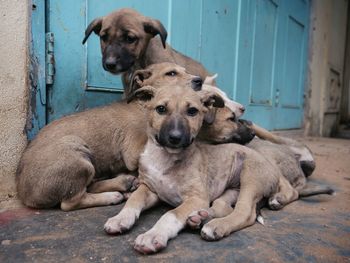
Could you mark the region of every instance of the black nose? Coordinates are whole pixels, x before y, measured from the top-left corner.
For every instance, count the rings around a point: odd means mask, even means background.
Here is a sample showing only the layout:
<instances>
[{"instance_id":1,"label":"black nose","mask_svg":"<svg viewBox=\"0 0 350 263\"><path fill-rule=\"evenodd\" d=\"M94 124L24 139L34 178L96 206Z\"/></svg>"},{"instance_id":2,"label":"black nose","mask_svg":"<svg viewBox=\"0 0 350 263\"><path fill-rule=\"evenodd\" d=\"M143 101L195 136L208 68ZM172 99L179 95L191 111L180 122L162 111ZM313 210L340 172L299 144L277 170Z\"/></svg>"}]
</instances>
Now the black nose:
<instances>
[{"instance_id":1,"label":"black nose","mask_svg":"<svg viewBox=\"0 0 350 263\"><path fill-rule=\"evenodd\" d=\"M193 78L191 82L192 82L192 86L193 90L197 91L201 90L203 82L202 78L198 77L194 77L196 78Z\"/></svg>"},{"instance_id":2,"label":"black nose","mask_svg":"<svg viewBox=\"0 0 350 263\"><path fill-rule=\"evenodd\" d=\"M245 108L246 107L242 106L239 108L242 114L243 113L245 112Z\"/></svg>"},{"instance_id":3,"label":"black nose","mask_svg":"<svg viewBox=\"0 0 350 263\"><path fill-rule=\"evenodd\" d=\"M105 66L107 70L112 70L116 68L117 63L117 59L114 57L108 57L105 61Z\"/></svg>"},{"instance_id":4,"label":"black nose","mask_svg":"<svg viewBox=\"0 0 350 263\"><path fill-rule=\"evenodd\" d=\"M178 145L181 141L183 135L181 131L178 129L174 129L170 131L169 130L168 140L170 144L174 145Z\"/></svg>"}]
</instances>

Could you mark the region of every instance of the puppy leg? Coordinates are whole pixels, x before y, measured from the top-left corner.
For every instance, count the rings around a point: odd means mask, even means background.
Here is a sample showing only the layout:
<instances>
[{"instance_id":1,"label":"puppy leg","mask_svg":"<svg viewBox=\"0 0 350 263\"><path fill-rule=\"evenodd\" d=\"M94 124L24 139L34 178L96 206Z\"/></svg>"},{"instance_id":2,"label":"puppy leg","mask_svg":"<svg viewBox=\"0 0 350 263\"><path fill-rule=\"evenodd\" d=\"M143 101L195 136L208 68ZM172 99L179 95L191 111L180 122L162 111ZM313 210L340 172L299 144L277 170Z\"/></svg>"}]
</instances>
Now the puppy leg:
<instances>
[{"instance_id":1,"label":"puppy leg","mask_svg":"<svg viewBox=\"0 0 350 263\"><path fill-rule=\"evenodd\" d=\"M282 176L279 178L279 182L278 187L279 187L279 191L269 198L269 199L268 203L270 208L274 210L278 210L282 208L286 205L298 199L299 196L297 190L295 190L287 180Z\"/></svg>"},{"instance_id":2,"label":"puppy leg","mask_svg":"<svg viewBox=\"0 0 350 263\"><path fill-rule=\"evenodd\" d=\"M224 217L230 214L233 210L232 206L236 203L239 194L239 190L235 189L227 189L220 197L213 201L212 206L207 210L209 211L204 210L200 210L192 212L188 218L187 225L194 229L198 229L199 228L208 221L214 218Z\"/></svg>"},{"instance_id":3,"label":"puppy leg","mask_svg":"<svg viewBox=\"0 0 350 263\"><path fill-rule=\"evenodd\" d=\"M117 192L106 192L94 194L83 191L77 195L67 200L62 201L61 204L61 209L65 211L69 211L73 210L86 208L91 207L111 205L117 204L124 200L124 196L121 193Z\"/></svg>"},{"instance_id":4,"label":"puppy leg","mask_svg":"<svg viewBox=\"0 0 350 263\"><path fill-rule=\"evenodd\" d=\"M158 251L166 247L168 240L177 236L178 232L183 229L186 224L186 220L191 212L199 208L208 209L209 202L203 199L197 198L189 198L176 208L170 211L163 215L151 229L145 233L138 236L135 241L134 248L138 251L145 254L153 253Z\"/></svg>"},{"instance_id":5,"label":"puppy leg","mask_svg":"<svg viewBox=\"0 0 350 263\"><path fill-rule=\"evenodd\" d=\"M91 184L88 188L88 192L93 193L97 193L114 191L123 192L132 191L136 189L138 182L137 178L135 176L127 174L119 174L121 175L117 175L115 178L104 180L98 181Z\"/></svg>"},{"instance_id":6,"label":"puppy leg","mask_svg":"<svg viewBox=\"0 0 350 263\"><path fill-rule=\"evenodd\" d=\"M253 225L256 219L256 205L258 201L263 197L259 193L255 187L242 187L236 205L232 213L225 217L211 220L210 222L204 225L201 231L201 236L206 240L210 241L214 240L218 240L226 236L235 231L237 231L251 225Z\"/></svg>"},{"instance_id":7,"label":"puppy leg","mask_svg":"<svg viewBox=\"0 0 350 263\"><path fill-rule=\"evenodd\" d=\"M128 230L132 227L142 211L147 209L153 206L157 203L159 199L157 195L150 190L145 184L141 184L130 196L125 205L118 215L115 216L108 219L104 226L104 230L109 234L113 234L122 233Z\"/></svg>"}]
</instances>

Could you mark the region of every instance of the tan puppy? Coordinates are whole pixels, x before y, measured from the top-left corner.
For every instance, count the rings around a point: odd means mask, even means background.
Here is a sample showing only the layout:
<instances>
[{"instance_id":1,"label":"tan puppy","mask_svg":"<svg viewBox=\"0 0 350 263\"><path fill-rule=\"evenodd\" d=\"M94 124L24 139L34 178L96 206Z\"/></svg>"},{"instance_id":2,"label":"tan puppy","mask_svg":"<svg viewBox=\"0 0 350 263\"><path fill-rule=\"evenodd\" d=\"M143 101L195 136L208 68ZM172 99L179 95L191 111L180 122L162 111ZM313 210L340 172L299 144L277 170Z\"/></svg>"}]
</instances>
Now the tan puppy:
<instances>
[{"instance_id":1,"label":"tan puppy","mask_svg":"<svg viewBox=\"0 0 350 263\"><path fill-rule=\"evenodd\" d=\"M132 227L142 211L151 207L161 200L177 207L166 213L150 230L136 238L135 249L142 253L149 253L156 252L165 247L169 239L174 238L177 234L186 224L193 214L208 209L211 201L221 201L230 202L236 198L238 187L240 189L235 208L227 211L221 210L223 218L214 219L205 225L202 230L202 237L209 240L219 239L233 232L253 224L256 218L256 204L263 199L278 200L283 194L285 204L298 198L298 192L291 186L282 173L275 161L270 161L269 157L249 148L235 144L210 145L194 141L200 130L204 117L211 105L220 107L224 105L216 93L204 91L197 92L179 87L167 87L156 90L149 86L137 90L135 96L141 99L147 100L152 99L146 104L148 111L148 141L140 159L139 170L140 187L132 193L121 212L116 216L109 219L104 226L106 232L112 234L124 232ZM294 165L296 170L301 171L293 154L293 160L290 165ZM285 157L292 156L287 151ZM277 157L283 160L283 155Z\"/></svg>"},{"instance_id":2,"label":"tan puppy","mask_svg":"<svg viewBox=\"0 0 350 263\"><path fill-rule=\"evenodd\" d=\"M106 205L118 203L124 199L120 192L129 191L133 186L135 177L130 175L116 176L122 174L137 171L139 157L147 140L145 115L143 107L136 102L128 104L124 100L107 106L89 110L68 116L53 122L42 129L37 136L28 146L22 156L18 166L16 179L19 197L25 205L37 208L47 208L60 205L62 210L70 210L94 206ZM156 86L168 83L174 83L189 89L193 88L197 90L201 84L196 76L186 73L182 67L167 63L153 66L150 71L153 75L147 80ZM112 178L108 180L92 183L97 180L105 179ZM89 185L89 192L85 191Z\"/></svg>"},{"instance_id":3,"label":"tan puppy","mask_svg":"<svg viewBox=\"0 0 350 263\"><path fill-rule=\"evenodd\" d=\"M151 230L137 238L135 242L135 249L143 253L155 252L166 246L168 240L176 236L179 231L185 226L187 219L191 213L201 208L208 209L210 202L218 198L227 189L241 186L240 193L234 212L234 224L225 235L254 223L256 216L255 209L256 203L264 197L272 195L282 177L277 167L270 165L264 157L251 149L234 144L210 145L196 142L192 143L201 128L203 119L211 103L213 94L203 91L201 97L195 92L178 87L166 88L155 90L151 87L145 87L137 90L137 96L146 98L155 97L148 103L148 141L140 160L139 170L141 186L131 195L122 211L116 216L109 219L105 225L105 230L109 233L119 233L131 228L142 211L152 206L160 200L167 202L177 207L164 215ZM216 95L214 106L221 106Z\"/></svg>"},{"instance_id":4,"label":"tan puppy","mask_svg":"<svg viewBox=\"0 0 350 263\"><path fill-rule=\"evenodd\" d=\"M173 49L166 43L167 33L163 25L157 20L144 16L132 9L128 8L123 8L103 17L97 18L90 23L85 32L84 44L92 32L95 32L100 38L102 57L102 64L104 69L114 74L118 74L123 73L122 77L126 96L130 95L129 89L130 77L135 70L145 68L152 64L164 62L170 62L175 63L185 68L189 73L205 79L209 74L205 68L198 62L180 53ZM158 34L160 38L154 38Z\"/></svg>"}]
</instances>

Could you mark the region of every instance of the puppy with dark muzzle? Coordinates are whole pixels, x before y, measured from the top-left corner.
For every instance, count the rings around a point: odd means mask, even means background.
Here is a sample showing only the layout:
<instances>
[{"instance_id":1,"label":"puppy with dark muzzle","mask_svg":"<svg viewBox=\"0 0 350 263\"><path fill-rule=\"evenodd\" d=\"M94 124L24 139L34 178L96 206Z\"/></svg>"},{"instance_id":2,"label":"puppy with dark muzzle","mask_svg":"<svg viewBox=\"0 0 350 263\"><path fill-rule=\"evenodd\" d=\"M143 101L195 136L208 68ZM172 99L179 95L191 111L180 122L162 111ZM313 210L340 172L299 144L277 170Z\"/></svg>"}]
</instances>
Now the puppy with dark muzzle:
<instances>
[{"instance_id":1,"label":"puppy with dark muzzle","mask_svg":"<svg viewBox=\"0 0 350 263\"><path fill-rule=\"evenodd\" d=\"M144 151L141 155L139 165L139 174L140 186L130 197L119 214L109 219L104 226L106 232L110 234L122 233L130 229L139 217L141 212L153 206L161 200L175 207L162 216L156 224L147 232L138 236L133 247L141 253L154 253L166 247L168 240L175 237L182 228L193 219L193 213L200 211L207 211L211 202L222 199L229 200L231 195L230 191L240 191L234 209L230 210L228 214L222 213L223 217L214 219L205 224L201 232L202 237L208 240L217 240L231 233L253 224L256 219L256 204L266 197L276 201L283 194L285 204L298 199L298 192L292 187L275 161L269 160L276 157L290 161L289 168L296 171L301 169L293 154L286 151L281 151L276 155L266 155L247 147L232 143L216 145L207 144L195 140L202 126L204 117L211 107L224 107L223 99L216 93L205 91L195 92L178 86L170 87L163 87L157 90L150 86L140 88L135 92L134 97L144 102L147 109L148 126L147 130L148 138Z\"/></svg>"},{"instance_id":2,"label":"puppy with dark muzzle","mask_svg":"<svg viewBox=\"0 0 350 263\"><path fill-rule=\"evenodd\" d=\"M84 44L92 32L99 34L102 56L102 64L104 69L114 74L123 74L122 77L126 98L130 95L129 86L132 74L138 69L142 69L152 64L164 62L170 62L175 63L185 68L187 72L205 79L209 74L205 68L198 62L176 51L166 44L167 32L159 20L154 19L144 16L132 9L128 8L124 8L113 12L106 16L94 19L88 26L85 32L83 43ZM159 34L160 38L155 37Z\"/></svg>"},{"instance_id":3,"label":"puppy with dark muzzle","mask_svg":"<svg viewBox=\"0 0 350 263\"><path fill-rule=\"evenodd\" d=\"M122 101L107 106L88 110L65 117L55 121L44 127L25 150L18 165L16 179L19 197L26 206L37 208L48 208L60 205L64 211L95 206L115 204L125 199L121 192L130 191L135 185L135 177L129 174L137 170L139 157L147 140L145 115L143 107L136 101L129 103ZM183 68L174 64L165 63L152 66L147 70L148 74L147 81L156 87L162 86L167 83L171 83L180 85L187 89L197 90L201 88L202 82L199 77L188 74Z\"/></svg>"}]
</instances>

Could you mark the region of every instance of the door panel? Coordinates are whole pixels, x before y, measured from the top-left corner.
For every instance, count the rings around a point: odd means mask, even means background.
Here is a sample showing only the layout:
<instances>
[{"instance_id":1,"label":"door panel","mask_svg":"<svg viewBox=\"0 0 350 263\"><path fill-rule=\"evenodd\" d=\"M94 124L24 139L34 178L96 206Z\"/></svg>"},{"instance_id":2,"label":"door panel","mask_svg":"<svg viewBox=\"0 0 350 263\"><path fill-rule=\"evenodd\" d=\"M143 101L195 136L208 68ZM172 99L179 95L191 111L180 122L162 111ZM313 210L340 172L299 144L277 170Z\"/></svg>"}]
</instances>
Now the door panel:
<instances>
[{"instance_id":1,"label":"door panel","mask_svg":"<svg viewBox=\"0 0 350 263\"><path fill-rule=\"evenodd\" d=\"M277 19L277 5L270 0L264 0L262 1L257 1L256 8L254 11L254 26L252 34L252 43L251 71L250 69L251 74L249 79L250 85L250 97L249 101L251 105L259 105L272 106L274 66L275 58L276 41Z\"/></svg>"},{"instance_id":2,"label":"door panel","mask_svg":"<svg viewBox=\"0 0 350 263\"><path fill-rule=\"evenodd\" d=\"M296 0L294 1L283 1L283 4L280 16L280 26L279 39L280 51L278 54L277 62L280 66L276 80L276 102L274 112L274 129L284 129L297 128L302 126L303 114L303 98L305 82L305 76L307 56L307 49L309 2L302 0Z\"/></svg>"},{"instance_id":3,"label":"door panel","mask_svg":"<svg viewBox=\"0 0 350 263\"><path fill-rule=\"evenodd\" d=\"M107 0L103 1L93 0L48 0L47 5L47 29L55 35L55 51L56 73L54 83L47 88L48 100L47 118L49 122L62 116L88 108L106 104L121 99L123 88L119 77L106 72L102 69L99 38L93 34L88 40L86 45L81 44L86 26L96 17L102 16L122 7L132 7L145 15L159 19L168 30L168 41L175 49L201 62L210 72L220 74L216 82L229 96L245 105L247 109L245 118L250 119L269 129L301 128L303 95L305 80L305 71L307 48L309 0L220 0L216 1L204 0L150 0L146 1L134 0Z\"/></svg>"}]
</instances>

